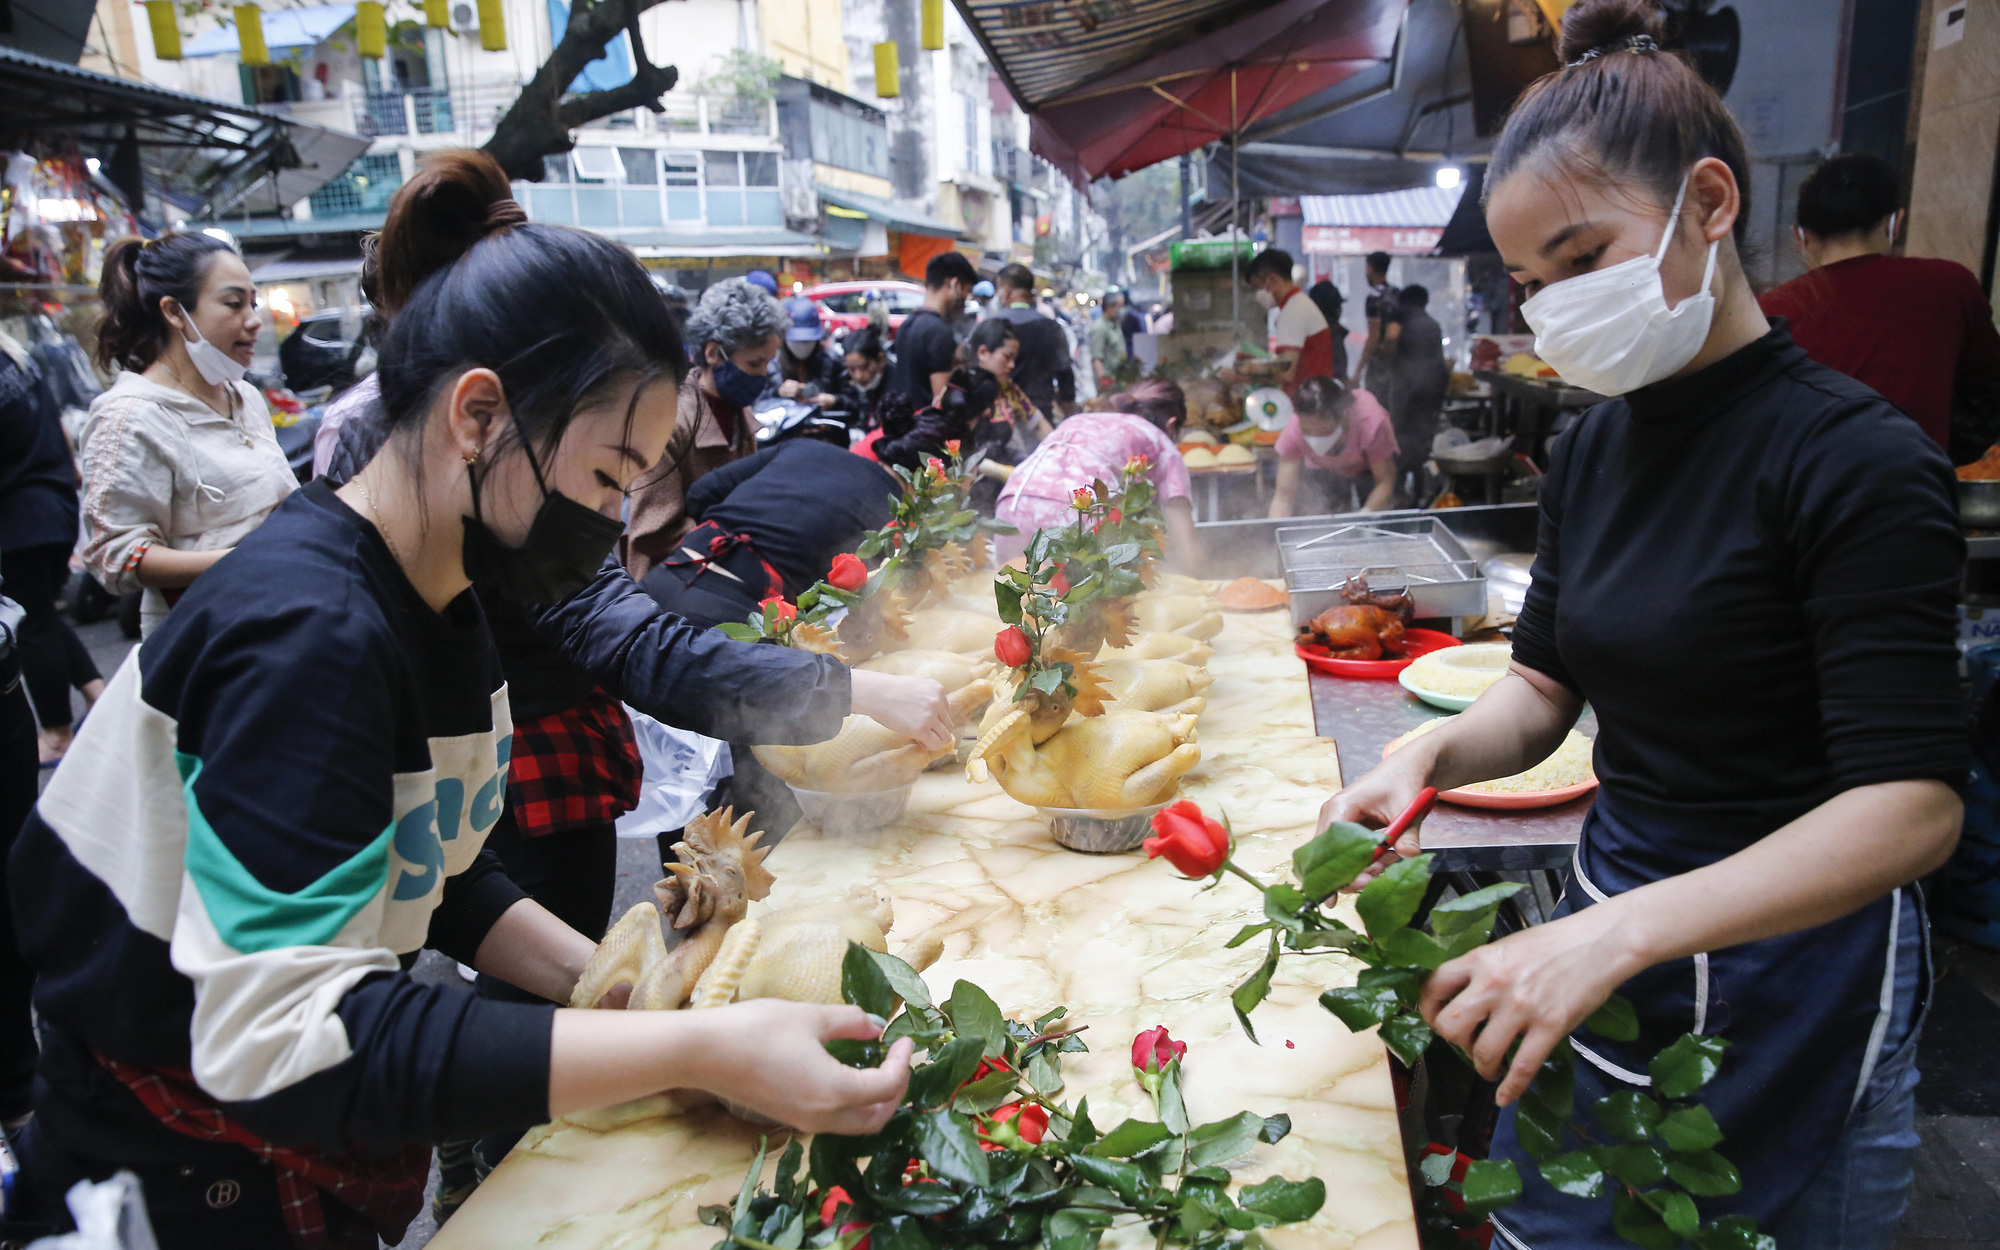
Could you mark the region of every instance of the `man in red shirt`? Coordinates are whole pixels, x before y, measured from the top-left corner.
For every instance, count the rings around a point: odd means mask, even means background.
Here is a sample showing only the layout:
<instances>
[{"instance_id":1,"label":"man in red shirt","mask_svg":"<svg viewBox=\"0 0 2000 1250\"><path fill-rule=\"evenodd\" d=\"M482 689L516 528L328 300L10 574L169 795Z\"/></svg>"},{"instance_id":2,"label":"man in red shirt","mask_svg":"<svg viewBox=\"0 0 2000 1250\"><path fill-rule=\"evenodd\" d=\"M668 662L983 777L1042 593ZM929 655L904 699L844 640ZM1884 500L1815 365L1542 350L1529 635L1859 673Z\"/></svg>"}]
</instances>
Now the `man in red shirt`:
<instances>
[{"instance_id":1,"label":"man in red shirt","mask_svg":"<svg viewBox=\"0 0 2000 1250\"><path fill-rule=\"evenodd\" d=\"M1243 272L1243 281L1252 288L1262 308L1279 310L1271 341L1277 359L1262 365L1250 365L1237 370L1248 378L1275 383L1289 395L1309 376L1334 377L1334 342L1329 324L1317 305L1293 282L1293 258L1282 249L1268 248L1253 258Z\"/></svg>"},{"instance_id":2,"label":"man in red shirt","mask_svg":"<svg viewBox=\"0 0 2000 1250\"><path fill-rule=\"evenodd\" d=\"M1867 384L1911 416L1940 446L1948 446L1954 393L2000 381L2000 333L1996 333L1992 309L1976 278L1960 264L1890 255L1903 214L1898 209L1895 171L1877 157L1852 153L1824 161L1800 187L1794 230L1809 271L1760 297L1765 314L1784 317L1795 340L1812 358Z\"/></svg>"}]
</instances>

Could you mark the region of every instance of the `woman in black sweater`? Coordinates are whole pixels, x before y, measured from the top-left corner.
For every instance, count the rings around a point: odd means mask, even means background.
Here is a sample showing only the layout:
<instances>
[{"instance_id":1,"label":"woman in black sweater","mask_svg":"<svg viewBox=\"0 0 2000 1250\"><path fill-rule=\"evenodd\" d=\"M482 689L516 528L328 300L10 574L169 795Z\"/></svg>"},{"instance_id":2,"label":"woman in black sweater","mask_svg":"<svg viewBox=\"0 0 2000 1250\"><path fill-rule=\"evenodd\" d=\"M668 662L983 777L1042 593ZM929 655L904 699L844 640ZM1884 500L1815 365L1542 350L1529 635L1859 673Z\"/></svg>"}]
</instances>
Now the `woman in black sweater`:
<instances>
[{"instance_id":1,"label":"woman in black sweater","mask_svg":"<svg viewBox=\"0 0 2000 1250\"><path fill-rule=\"evenodd\" d=\"M1962 551L1946 459L1910 420L1868 389L1811 361L1758 307L1735 250L1748 183L1743 141L1713 90L1654 42L1653 13L1641 0L1582 0L1564 19L1564 69L1535 85L1516 108L1489 164L1487 223L1527 302L1541 354L1570 380L1613 396L1558 441L1541 492L1542 522L1533 582L1516 634L1513 669L1468 711L1336 795L1325 815L1385 824L1426 784L1446 788L1517 772L1550 753L1589 701L1599 717L1597 794L1558 917L1444 965L1427 984L1423 1012L1513 1102L1563 1037L1576 1045L1578 1113L1601 1096L1646 1085L1649 1059L1684 1032L1716 1034L1732 1045L1702 1096L1743 1179L1739 1193L1702 1201L1702 1217L1747 1213L1783 1247L1889 1247L1910 1186L1915 1049L1924 991L1922 901L1911 884L1947 860L1958 837L1966 747L1956 684L1955 601ZM1565 1198L1524 1167L1524 1199L1495 1217L1499 1246L1569 1250L1618 1244L1610 1199ZM1638 1009L1641 1037L1622 1044L1580 1026L1615 991ZM1494 1139L1494 1156L1526 1160L1511 1105Z\"/></svg>"}]
</instances>

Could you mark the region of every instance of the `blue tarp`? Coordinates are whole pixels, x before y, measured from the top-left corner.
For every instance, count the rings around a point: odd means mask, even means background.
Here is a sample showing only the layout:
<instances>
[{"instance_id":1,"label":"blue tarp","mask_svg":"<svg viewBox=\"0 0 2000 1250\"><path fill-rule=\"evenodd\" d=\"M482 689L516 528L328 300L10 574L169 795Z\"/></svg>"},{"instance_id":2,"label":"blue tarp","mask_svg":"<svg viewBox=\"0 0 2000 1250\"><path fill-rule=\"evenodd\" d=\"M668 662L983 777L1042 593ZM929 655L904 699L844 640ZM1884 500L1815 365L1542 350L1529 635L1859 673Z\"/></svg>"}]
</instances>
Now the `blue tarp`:
<instances>
[{"instance_id":1,"label":"blue tarp","mask_svg":"<svg viewBox=\"0 0 2000 1250\"><path fill-rule=\"evenodd\" d=\"M263 11L262 26L267 48L271 51L314 46L352 20L357 12L354 3L337 3L314 7ZM184 59L240 53L238 34L233 23L210 31L187 42L183 48Z\"/></svg>"},{"instance_id":2,"label":"blue tarp","mask_svg":"<svg viewBox=\"0 0 2000 1250\"><path fill-rule=\"evenodd\" d=\"M629 34L621 33L617 38L606 45L604 56L587 64L567 89L571 94L614 88L630 82L635 76ZM550 28L554 41L560 41L569 21L570 5L564 0L548 0Z\"/></svg>"}]
</instances>

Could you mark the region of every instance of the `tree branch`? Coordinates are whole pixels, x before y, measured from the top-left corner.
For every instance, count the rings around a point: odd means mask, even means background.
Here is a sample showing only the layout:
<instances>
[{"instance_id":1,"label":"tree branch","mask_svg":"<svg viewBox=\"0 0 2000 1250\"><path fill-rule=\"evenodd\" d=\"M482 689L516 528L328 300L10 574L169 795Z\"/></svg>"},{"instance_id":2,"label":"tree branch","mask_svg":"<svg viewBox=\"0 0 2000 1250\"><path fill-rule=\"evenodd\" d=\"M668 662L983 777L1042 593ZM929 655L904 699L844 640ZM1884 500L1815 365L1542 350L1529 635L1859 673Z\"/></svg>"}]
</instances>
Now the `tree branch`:
<instances>
[{"instance_id":1,"label":"tree branch","mask_svg":"<svg viewBox=\"0 0 2000 1250\"><path fill-rule=\"evenodd\" d=\"M561 39L498 123L484 150L498 161L511 179L540 181L545 156L565 153L575 146L570 131L598 118L642 105L661 113L660 96L675 86L679 76L676 66L654 66L646 55L639 27L639 15L664 0L575 0ZM633 80L616 88L566 95L567 88L620 33L630 33L635 69Z\"/></svg>"}]
</instances>

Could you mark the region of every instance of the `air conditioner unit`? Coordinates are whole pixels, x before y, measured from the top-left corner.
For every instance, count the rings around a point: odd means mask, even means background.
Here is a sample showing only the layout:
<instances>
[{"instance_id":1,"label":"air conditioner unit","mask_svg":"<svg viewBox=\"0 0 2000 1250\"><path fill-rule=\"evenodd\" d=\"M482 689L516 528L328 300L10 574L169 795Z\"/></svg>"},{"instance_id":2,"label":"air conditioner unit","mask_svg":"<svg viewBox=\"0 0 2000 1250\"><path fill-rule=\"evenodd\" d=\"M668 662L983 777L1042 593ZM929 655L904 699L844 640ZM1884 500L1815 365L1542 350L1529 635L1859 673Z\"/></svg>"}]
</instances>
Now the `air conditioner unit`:
<instances>
[{"instance_id":1,"label":"air conditioner unit","mask_svg":"<svg viewBox=\"0 0 2000 1250\"><path fill-rule=\"evenodd\" d=\"M475 32L479 29L478 9L473 0L454 0L450 8L450 27L453 33L464 33Z\"/></svg>"}]
</instances>

